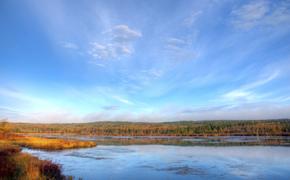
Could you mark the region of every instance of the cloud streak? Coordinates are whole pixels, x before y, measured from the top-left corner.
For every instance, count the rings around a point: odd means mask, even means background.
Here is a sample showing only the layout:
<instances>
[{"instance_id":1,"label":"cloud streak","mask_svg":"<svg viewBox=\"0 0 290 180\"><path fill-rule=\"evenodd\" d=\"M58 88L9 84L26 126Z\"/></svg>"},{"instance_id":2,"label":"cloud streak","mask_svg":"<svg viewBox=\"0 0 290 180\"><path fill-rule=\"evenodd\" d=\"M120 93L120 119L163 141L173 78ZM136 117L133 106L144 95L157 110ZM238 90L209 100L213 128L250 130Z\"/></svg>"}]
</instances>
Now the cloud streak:
<instances>
[{"instance_id":1,"label":"cloud streak","mask_svg":"<svg viewBox=\"0 0 290 180\"><path fill-rule=\"evenodd\" d=\"M269 75L258 80L254 82L247 84L243 85L238 89L228 92L221 96L226 100L231 101L237 101L235 102L244 101L253 101L263 97L266 95L258 95L258 94L254 92L254 89L264 85L270 82L279 76L279 72L277 71L275 71Z\"/></svg>"},{"instance_id":2,"label":"cloud streak","mask_svg":"<svg viewBox=\"0 0 290 180\"><path fill-rule=\"evenodd\" d=\"M37 105L49 105L49 103L45 100L37 97L31 96L16 90L4 88L0 88L0 97L3 96L1 97L7 98L11 98L19 101L23 101L30 104Z\"/></svg>"},{"instance_id":3,"label":"cloud streak","mask_svg":"<svg viewBox=\"0 0 290 180\"><path fill-rule=\"evenodd\" d=\"M93 57L97 59L103 60L114 59L120 59L120 58L125 56L129 56L134 52L134 48L133 45L136 39L140 38L142 36L141 32L138 31L130 28L126 25L119 25L115 26L111 29L103 33L105 37L106 35L109 40L106 42L93 42L91 43L91 47L89 51L89 54Z\"/></svg>"},{"instance_id":4,"label":"cloud streak","mask_svg":"<svg viewBox=\"0 0 290 180\"><path fill-rule=\"evenodd\" d=\"M129 100L119 96L115 95L113 95L112 98L122 103L129 105L133 105L134 103L130 101Z\"/></svg>"},{"instance_id":5,"label":"cloud streak","mask_svg":"<svg viewBox=\"0 0 290 180\"><path fill-rule=\"evenodd\" d=\"M282 2L284 1L274 2L263 0L260 0L256 1L250 1L250 3L242 5L242 6L235 9L231 12L232 18L233 16L232 23L236 28L244 29L245 30L249 30L255 27L262 26L275 26L281 24L289 23L290 19L290 17L289 4ZM276 3L280 3L280 5L276 5Z\"/></svg>"},{"instance_id":6,"label":"cloud streak","mask_svg":"<svg viewBox=\"0 0 290 180\"><path fill-rule=\"evenodd\" d=\"M191 13L189 17L185 18L183 22L185 26L189 27L193 25L194 25L194 23L198 20L199 16L204 12L200 10L196 11L195 11Z\"/></svg>"},{"instance_id":7,"label":"cloud streak","mask_svg":"<svg viewBox=\"0 0 290 180\"><path fill-rule=\"evenodd\" d=\"M78 45L75 44L75 43L63 41L61 42L60 43L62 47L67 49L78 50L79 49Z\"/></svg>"}]
</instances>

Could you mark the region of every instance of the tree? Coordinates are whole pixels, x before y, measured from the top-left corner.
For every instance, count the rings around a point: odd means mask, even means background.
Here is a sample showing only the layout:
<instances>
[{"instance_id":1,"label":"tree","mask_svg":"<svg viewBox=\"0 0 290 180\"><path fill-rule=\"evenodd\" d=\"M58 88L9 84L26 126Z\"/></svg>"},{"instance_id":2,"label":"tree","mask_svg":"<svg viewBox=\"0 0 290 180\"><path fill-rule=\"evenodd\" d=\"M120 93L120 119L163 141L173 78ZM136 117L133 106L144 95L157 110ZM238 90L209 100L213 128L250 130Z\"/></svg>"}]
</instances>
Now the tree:
<instances>
[{"instance_id":1,"label":"tree","mask_svg":"<svg viewBox=\"0 0 290 180\"><path fill-rule=\"evenodd\" d=\"M11 127L9 123L8 123L6 119L4 119L0 121L0 134L2 134L5 138L7 136L10 131Z\"/></svg>"}]
</instances>

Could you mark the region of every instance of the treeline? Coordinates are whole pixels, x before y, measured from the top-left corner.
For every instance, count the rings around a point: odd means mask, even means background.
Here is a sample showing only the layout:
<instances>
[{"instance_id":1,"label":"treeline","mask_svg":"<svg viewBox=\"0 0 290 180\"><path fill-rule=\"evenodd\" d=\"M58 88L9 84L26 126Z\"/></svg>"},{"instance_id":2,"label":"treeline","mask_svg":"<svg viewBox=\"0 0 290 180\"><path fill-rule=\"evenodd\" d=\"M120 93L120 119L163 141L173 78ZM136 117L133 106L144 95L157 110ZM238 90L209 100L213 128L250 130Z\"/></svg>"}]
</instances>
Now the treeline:
<instances>
[{"instance_id":1,"label":"treeline","mask_svg":"<svg viewBox=\"0 0 290 180\"><path fill-rule=\"evenodd\" d=\"M11 124L11 131L18 133L38 133L61 134L93 135L102 136L223 136L228 135L239 136L262 135L266 136L270 135L275 136L290 136L290 119L283 119L281 120L253 120L229 121L231 120L223 121L192 121L170 122L157 123L121 122L102 122L70 124L40 124L18 123Z\"/></svg>"}]
</instances>

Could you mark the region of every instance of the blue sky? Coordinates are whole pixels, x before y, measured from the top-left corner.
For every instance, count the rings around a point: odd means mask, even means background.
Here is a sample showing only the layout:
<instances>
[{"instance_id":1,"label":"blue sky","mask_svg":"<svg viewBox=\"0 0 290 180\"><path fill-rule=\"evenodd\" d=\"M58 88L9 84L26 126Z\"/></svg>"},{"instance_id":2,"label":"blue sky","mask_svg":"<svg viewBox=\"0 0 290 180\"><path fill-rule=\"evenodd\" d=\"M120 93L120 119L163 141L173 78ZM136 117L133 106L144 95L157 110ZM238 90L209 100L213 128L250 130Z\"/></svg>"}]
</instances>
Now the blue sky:
<instances>
[{"instance_id":1,"label":"blue sky","mask_svg":"<svg viewBox=\"0 0 290 180\"><path fill-rule=\"evenodd\" d=\"M58 0L1 0L0 8L0 117L14 121L37 122L80 122L108 120L131 121L167 121L223 119L249 119L290 118L290 1L270 1L264 0L248 1L206 0L202 1L182 0L150 0L138 1L116 0L80 1Z\"/></svg>"}]
</instances>

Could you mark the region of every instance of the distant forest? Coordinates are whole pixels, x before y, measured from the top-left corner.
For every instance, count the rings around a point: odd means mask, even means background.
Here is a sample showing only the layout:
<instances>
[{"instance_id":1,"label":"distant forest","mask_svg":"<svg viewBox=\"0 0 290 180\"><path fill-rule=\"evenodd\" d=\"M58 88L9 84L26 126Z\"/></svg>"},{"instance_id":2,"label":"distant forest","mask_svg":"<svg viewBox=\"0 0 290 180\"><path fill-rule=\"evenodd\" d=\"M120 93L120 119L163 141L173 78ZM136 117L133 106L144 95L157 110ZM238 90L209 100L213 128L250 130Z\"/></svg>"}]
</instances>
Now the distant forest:
<instances>
[{"instance_id":1,"label":"distant forest","mask_svg":"<svg viewBox=\"0 0 290 180\"><path fill-rule=\"evenodd\" d=\"M290 119L282 119L280 120L248 120L232 121L228 120L210 121L191 121L171 122L153 123L131 122L103 122L83 123L61 124L42 124L20 123L11 123L11 131L17 133L34 133L57 134L95 135L100 136L224 136L228 135L239 136L266 136L270 135L275 136L290 136Z\"/></svg>"}]
</instances>

